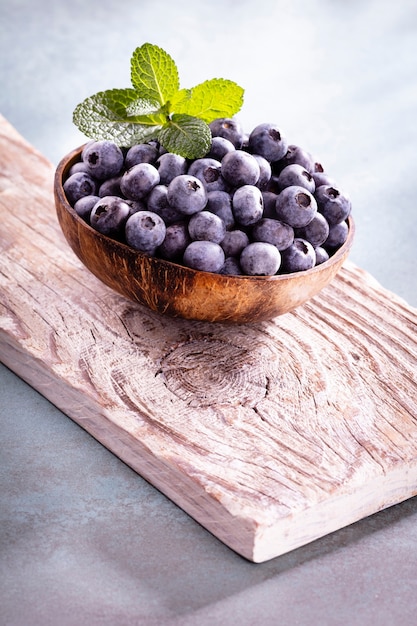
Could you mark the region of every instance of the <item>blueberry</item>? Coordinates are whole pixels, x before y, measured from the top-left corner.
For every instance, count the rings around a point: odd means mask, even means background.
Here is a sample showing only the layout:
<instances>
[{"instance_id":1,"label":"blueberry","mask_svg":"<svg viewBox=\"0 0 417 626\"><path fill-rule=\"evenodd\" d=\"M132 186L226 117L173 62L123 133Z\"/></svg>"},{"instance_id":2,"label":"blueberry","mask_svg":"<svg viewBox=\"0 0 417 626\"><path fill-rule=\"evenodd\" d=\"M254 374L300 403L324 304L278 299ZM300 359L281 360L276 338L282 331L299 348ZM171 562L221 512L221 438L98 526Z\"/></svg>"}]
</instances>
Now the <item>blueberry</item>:
<instances>
[{"instance_id":1,"label":"blueberry","mask_svg":"<svg viewBox=\"0 0 417 626\"><path fill-rule=\"evenodd\" d=\"M185 158L177 154L167 152L161 155L157 160L156 164L160 177L160 184L168 185L176 176L187 173L188 164Z\"/></svg>"},{"instance_id":2,"label":"blueberry","mask_svg":"<svg viewBox=\"0 0 417 626\"><path fill-rule=\"evenodd\" d=\"M272 173L270 179L265 190L277 194L282 190L278 182L279 176L280 175L273 172Z\"/></svg>"},{"instance_id":3,"label":"blueberry","mask_svg":"<svg viewBox=\"0 0 417 626\"><path fill-rule=\"evenodd\" d=\"M260 168L255 158L250 154L242 150L236 150L225 154L221 163L221 170L223 177L232 187L236 188L245 185L255 185L259 179L260 173Z\"/></svg>"},{"instance_id":4,"label":"blueberry","mask_svg":"<svg viewBox=\"0 0 417 626\"><path fill-rule=\"evenodd\" d=\"M351 211L351 202L347 195L335 187L328 185L322 185L316 189L315 196L320 213L322 213L328 222L330 226L344 221L349 215Z\"/></svg>"},{"instance_id":5,"label":"blueberry","mask_svg":"<svg viewBox=\"0 0 417 626\"><path fill-rule=\"evenodd\" d=\"M97 194L101 197L112 195L117 195L121 196L123 195L121 191L120 186L121 176L116 176L105 180L101 183Z\"/></svg>"},{"instance_id":6,"label":"blueberry","mask_svg":"<svg viewBox=\"0 0 417 626\"><path fill-rule=\"evenodd\" d=\"M75 173L82 172L88 172L88 168L86 164L82 161L78 161L71 166L68 172L68 177Z\"/></svg>"},{"instance_id":7,"label":"blueberry","mask_svg":"<svg viewBox=\"0 0 417 626\"><path fill-rule=\"evenodd\" d=\"M243 231L237 229L230 231L226 232L220 244L223 249L225 253L226 257L238 257L244 248L250 243L248 235Z\"/></svg>"},{"instance_id":8,"label":"blueberry","mask_svg":"<svg viewBox=\"0 0 417 626\"><path fill-rule=\"evenodd\" d=\"M126 204L128 204L130 210L129 211L129 216L139 211L147 210L147 205L145 201L143 200L133 200L125 199Z\"/></svg>"},{"instance_id":9,"label":"blueberry","mask_svg":"<svg viewBox=\"0 0 417 626\"><path fill-rule=\"evenodd\" d=\"M270 162L277 161L286 155L288 144L280 129L275 124L269 123L262 123L255 127L249 135L249 150L253 153L259 154Z\"/></svg>"},{"instance_id":10,"label":"blueberry","mask_svg":"<svg viewBox=\"0 0 417 626\"><path fill-rule=\"evenodd\" d=\"M327 250L339 248L340 246L344 244L348 236L348 224L344 221L330 226L329 233L327 238L323 245Z\"/></svg>"},{"instance_id":11,"label":"blueberry","mask_svg":"<svg viewBox=\"0 0 417 626\"><path fill-rule=\"evenodd\" d=\"M210 150L206 156L206 157L214 159L221 162L223 158L227 153L235 150L236 149L233 143L229 140L223 137L217 136L219 137L212 137L212 140Z\"/></svg>"},{"instance_id":12,"label":"blueberry","mask_svg":"<svg viewBox=\"0 0 417 626\"><path fill-rule=\"evenodd\" d=\"M222 191L210 191L207 195L207 202L206 209L219 216L225 224L227 230L233 229L235 225L235 221L232 209L232 196L228 192Z\"/></svg>"},{"instance_id":13,"label":"blueberry","mask_svg":"<svg viewBox=\"0 0 417 626\"><path fill-rule=\"evenodd\" d=\"M300 165L304 168L311 173L314 169L314 163L311 154L299 146L292 144L288 145L286 154L279 161L275 163L273 168L278 174L285 167L291 164L296 164Z\"/></svg>"},{"instance_id":14,"label":"blueberry","mask_svg":"<svg viewBox=\"0 0 417 626\"><path fill-rule=\"evenodd\" d=\"M266 218L262 218L253 226L252 233L252 239L255 241L261 241L275 245L279 250L283 250L289 247L294 242L294 229L289 225L276 219Z\"/></svg>"},{"instance_id":15,"label":"blueberry","mask_svg":"<svg viewBox=\"0 0 417 626\"><path fill-rule=\"evenodd\" d=\"M156 141L156 146L158 150L158 158L163 154L167 153L169 151L162 146L162 145L157 142Z\"/></svg>"},{"instance_id":16,"label":"blueberry","mask_svg":"<svg viewBox=\"0 0 417 626\"><path fill-rule=\"evenodd\" d=\"M209 211L203 210L191 216L188 226L188 230L192 240L202 240L211 241L215 243L220 243L224 238L226 231L225 225L221 218Z\"/></svg>"},{"instance_id":17,"label":"blueberry","mask_svg":"<svg viewBox=\"0 0 417 626\"><path fill-rule=\"evenodd\" d=\"M165 259L173 261L181 261L185 250L191 241L191 240L188 230L188 224L184 221L167 226L164 240L157 250L159 256Z\"/></svg>"},{"instance_id":18,"label":"blueberry","mask_svg":"<svg viewBox=\"0 0 417 626\"><path fill-rule=\"evenodd\" d=\"M156 249L161 245L164 240L166 232L166 227L164 222L161 217L154 213L149 211L139 211L128 218L125 228L125 235L127 244L136 249L151 255L155 254Z\"/></svg>"},{"instance_id":19,"label":"blueberry","mask_svg":"<svg viewBox=\"0 0 417 626\"><path fill-rule=\"evenodd\" d=\"M243 130L239 122L233 118L218 118L209 124L210 129L213 137L222 137L230 141L238 150L242 148L244 136Z\"/></svg>"},{"instance_id":20,"label":"blueberry","mask_svg":"<svg viewBox=\"0 0 417 626\"><path fill-rule=\"evenodd\" d=\"M196 270L219 273L225 262L225 256L222 248L216 243L208 241L192 241L187 247L183 256L183 261L185 265Z\"/></svg>"},{"instance_id":21,"label":"blueberry","mask_svg":"<svg viewBox=\"0 0 417 626\"><path fill-rule=\"evenodd\" d=\"M315 189L315 182L313 176L302 166L298 164L290 164L285 167L278 176L277 182L280 190L290 186L299 186L307 189L310 193L314 193Z\"/></svg>"},{"instance_id":22,"label":"blueberry","mask_svg":"<svg viewBox=\"0 0 417 626\"><path fill-rule=\"evenodd\" d=\"M219 273L225 275L242 275L243 273L239 261L236 257L231 256L226 258L224 263Z\"/></svg>"},{"instance_id":23,"label":"blueberry","mask_svg":"<svg viewBox=\"0 0 417 626\"><path fill-rule=\"evenodd\" d=\"M67 178L63 185L64 191L69 203L73 206L81 197L91 195L97 195L97 183L91 175L86 172L81 171L73 174Z\"/></svg>"},{"instance_id":24,"label":"blueberry","mask_svg":"<svg viewBox=\"0 0 417 626\"><path fill-rule=\"evenodd\" d=\"M264 206L263 211L263 216L270 218L276 218L276 204L277 194L268 190L264 190L266 191L262 191L263 203Z\"/></svg>"},{"instance_id":25,"label":"blueberry","mask_svg":"<svg viewBox=\"0 0 417 626\"><path fill-rule=\"evenodd\" d=\"M296 229L295 232L296 237L304 239L311 243L314 248L323 244L326 240L329 234L329 224L322 214L317 212L312 219L306 226Z\"/></svg>"},{"instance_id":26,"label":"blueberry","mask_svg":"<svg viewBox=\"0 0 417 626\"><path fill-rule=\"evenodd\" d=\"M117 145L110 141L106 140L101 140L88 143L82 153L82 158L87 167L90 174L99 180L103 180L107 178L111 178L119 174L122 169L124 162L124 156L122 151Z\"/></svg>"},{"instance_id":27,"label":"blueberry","mask_svg":"<svg viewBox=\"0 0 417 626\"><path fill-rule=\"evenodd\" d=\"M234 216L237 223L243 226L247 226L255 223L262 218L263 212L263 201L262 192L256 187L252 185L243 185L236 190L232 198L232 207Z\"/></svg>"},{"instance_id":28,"label":"blueberry","mask_svg":"<svg viewBox=\"0 0 417 626\"><path fill-rule=\"evenodd\" d=\"M307 190L298 186L291 186L284 189L278 194L276 202L276 214L279 219L287 223L295 228L299 228L309 223L317 211L317 204L313 195Z\"/></svg>"},{"instance_id":29,"label":"blueberry","mask_svg":"<svg viewBox=\"0 0 417 626\"><path fill-rule=\"evenodd\" d=\"M74 205L74 209L78 215L88 223L90 223L90 215L92 210L94 206L100 199L100 197L95 195L91 195L87 196L84 196L77 201Z\"/></svg>"},{"instance_id":30,"label":"blueberry","mask_svg":"<svg viewBox=\"0 0 417 626\"><path fill-rule=\"evenodd\" d=\"M316 261L315 265L319 265L325 262L329 259L329 255L327 251L322 247L318 245L315 249Z\"/></svg>"},{"instance_id":31,"label":"blueberry","mask_svg":"<svg viewBox=\"0 0 417 626\"><path fill-rule=\"evenodd\" d=\"M153 188L148 196L147 195L146 201L148 208L148 210L153 211L159 214L160 210L164 209L169 205L167 197L167 185L158 184Z\"/></svg>"},{"instance_id":32,"label":"blueberry","mask_svg":"<svg viewBox=\"0 0 417 626\"><path fill-rule=\"evenodd\" d=\"M271 178L272 172L270 163L263 157L254 153L253 156L259 165L260 173L259 177L255 185L262 190L266 189Z\"/></svg>"},{"instance_id":33,"label":"blueberry","mask_svg":"<svg viewBox=\"0 0 417 626\"><path fill-rule=\"evenodd\" d=\"M323 165L312 157L313 165L311 172L314 173L324 173L324 169Z\"/></svg>"},{"instance_id":34,"label":"blueberry","mask_svg":"<svg viewBox=\"0 0 417 626\"><path fill-rule=\"evenodd\" d=\"M190 165L188 169L188 174L197 178L202 181L207 191L208 192L218 190L223 191L227 189L227 185L222 175L222 169L220 161L210 158L203 158L194 160Z\"/></svg>"},{"instance_id":35,"label":"blueberry","mask_svg":"<svg viewBox=\"0 0 417 626\"><path fill-rule=\"evenodd\" d=\"M96 140L92 139L91 139L83 146L81 154L81 159L83 162L83 159L85 152L90 146L94 144Z\"/></svg>"},{"instance_id":36,"label":"blueberry","mask_svg":"<svg viewBox=\"0 0 417 626\"><path fill-rule=\"evenodd\" d=\"M90 223L93 228L101 233L110 237L117 238L122 232L130 212L130 207L124 200L117 196L107 196L100 199L93 207L90 216Z\"/></svg>"},{"instance_id":37,"label":"blueberry","mask_svg":"<svg viewBox=\"0 0 417 626\"><path fill-rule=\"evenodd\" d=\"M288 249L281 251L282 259L282 271L285 273L290 273L308 270L314 266L316 262L316 255L313 246L308 242L300 238L295 238L293 243Z\"/></svg>"},{"instance_id":38,"label":"blueberry","mask_svg":"<svg viewBox=\"0 0 417 626\"><path fill-rule=\"evenodd\" d=\"M147 208L149 211L157 213L164 221L167 225L183 220L183 214L169 204L167 195L168 189L166 185L159 184L154 187L146 199Z\"/></svg>"},{"instance_id":39,"label":"blueberry","mask_svg":"<svg viewBox=\"0 0 417 626\"><path fill-rule=\"evenodd\" d=\"M121 191L125 197L134 200L139 200L147 196L155 186L159 184L160 180L159 172L152 164L146 163L141 163L134 166L124 173L121 179L120 184Z\"/></svg>"},{"instance_id":40,"label":"blueberry","mask_svg":"<svg viewBox=\"0 0 417 626\"><path fill-rule=\"evenodd\" d=\"M170 205L183 215L191 215L205 208L207 201L207 192L202 182L197 178L188 174L184 174L174 178L168 186L167 193L167 198Z\"/></svg>"},{"instance_id":41,"label":"blueberry","mask_svg":"<svg viewBox=\"0 0 417 626\"><path fill-rule=\"evenodd\" d=\"M129 169L135 165L142 163L148 163L155 164L156 161L159 155L159 151L157 147L152 144L143 143L141 144L137 144L130 147L126 154L124 163L126 169Z\"/></svg>"},{"instance_id":42,"label":"blueberry","mask_svg":"<svg viewBox=\"0 0 417 626\"><path fill-rule=\"evenodd\" d=\"M317 188L323 185L335 186L335 182L334 181L327 173L323 172L319 171L321 172L313 172L312 174L315 184L316 188Z\"/></svg>"},{"instance_id":43,"label":"blueberry","mask_svg":"<svg viewBox=\"0 0 417 626\"><path fill-rule=\"evenodd\" d=\"M270 275L274 275L277 273L281 263L281 255L275 245L263 242L253 242L244 248L240 256L240 265L244 273L248 275L259 275L263 276Z\"/></svg>"}]
</instances>

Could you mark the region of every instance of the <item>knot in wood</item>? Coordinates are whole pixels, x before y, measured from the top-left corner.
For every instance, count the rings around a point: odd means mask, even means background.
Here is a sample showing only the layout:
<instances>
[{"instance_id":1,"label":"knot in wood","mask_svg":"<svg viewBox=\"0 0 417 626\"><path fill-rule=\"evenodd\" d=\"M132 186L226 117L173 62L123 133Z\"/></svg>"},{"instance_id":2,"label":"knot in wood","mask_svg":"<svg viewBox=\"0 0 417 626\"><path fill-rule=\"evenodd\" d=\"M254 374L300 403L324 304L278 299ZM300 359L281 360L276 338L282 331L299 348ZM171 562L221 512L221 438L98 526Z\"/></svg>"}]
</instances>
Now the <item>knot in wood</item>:
<instances>
[{"instance_id":1,"label":"knot in wood","mask_svg":"<svg viewBox=\"0 0 417 626\"><path fill-rule=\"evenodd\" d=\"M220 339L210 339L204 338L190 341L174 348L161 362L161 371L168 389L191 406L199 407L219 405L240 405L253 407L265 397L268 387L268 370L270 370L270 362L266 368L267 358L258 350L254 351L247 347L241 347Z\"/></svg>"}]
</instances>

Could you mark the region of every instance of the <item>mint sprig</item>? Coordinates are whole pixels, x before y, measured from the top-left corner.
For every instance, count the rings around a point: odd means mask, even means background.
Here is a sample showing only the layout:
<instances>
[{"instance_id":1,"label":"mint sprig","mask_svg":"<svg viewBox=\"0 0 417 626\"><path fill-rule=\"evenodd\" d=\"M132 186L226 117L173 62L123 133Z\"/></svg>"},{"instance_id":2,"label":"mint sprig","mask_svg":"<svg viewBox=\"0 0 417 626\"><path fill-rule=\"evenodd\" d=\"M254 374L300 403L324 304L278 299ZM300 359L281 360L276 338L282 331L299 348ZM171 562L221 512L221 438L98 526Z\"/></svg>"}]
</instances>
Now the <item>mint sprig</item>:
<instances>
[{"instance_id":1,"label":"mint sprig","mask_svg":"<svg viewBox=\"0 0 417 626\"><path fill-rule=\"evenodd\" d=\"M134 51L131 60L131 88L106 90L87 98L76 107L73 114L74 124L90 139L105 139L113 141L120 146L127 147L152 140L158 140L166 150L191 159L200 158L209 151L211 143L211 133L208 124L216 118L233 116L239 111L243 103L243 89L233 81L215 78L204 82L191 89L181 89L177 66L171 57L161 48L152 44L146 43Z\"/></svg>"}]
</instances>

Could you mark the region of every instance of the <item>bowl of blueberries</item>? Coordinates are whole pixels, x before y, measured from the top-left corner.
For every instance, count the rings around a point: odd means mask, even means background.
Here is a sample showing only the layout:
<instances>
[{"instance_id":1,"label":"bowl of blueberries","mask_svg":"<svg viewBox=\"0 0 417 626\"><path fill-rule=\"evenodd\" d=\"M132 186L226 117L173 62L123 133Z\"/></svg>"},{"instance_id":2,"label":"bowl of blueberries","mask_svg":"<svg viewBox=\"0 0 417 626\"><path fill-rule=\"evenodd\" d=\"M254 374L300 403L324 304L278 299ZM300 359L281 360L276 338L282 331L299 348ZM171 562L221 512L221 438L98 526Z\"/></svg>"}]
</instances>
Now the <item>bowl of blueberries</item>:
<instances>
[{"instance_id":1,"label":"bowl of blueberries","mask_svg":"<svg viewBox=\"0 0 417 626\"><path fill-rule=\"evenodd\" d=\"M236 118L219 118L210 123L212 138L210 150L201 158L191 160L167 151L155 140L123 148L108 140L91 140L64 157L56 169L54 189L58 220L69 245L85 266L99 279L118 293L159 313L188 319L227 323L248 323L268 320L291 311L313 297L332 280L348 256L355 235L350 199L307 150L289 143L277 124L261 123L246 135Z\"/></svg>"}]
</instances>

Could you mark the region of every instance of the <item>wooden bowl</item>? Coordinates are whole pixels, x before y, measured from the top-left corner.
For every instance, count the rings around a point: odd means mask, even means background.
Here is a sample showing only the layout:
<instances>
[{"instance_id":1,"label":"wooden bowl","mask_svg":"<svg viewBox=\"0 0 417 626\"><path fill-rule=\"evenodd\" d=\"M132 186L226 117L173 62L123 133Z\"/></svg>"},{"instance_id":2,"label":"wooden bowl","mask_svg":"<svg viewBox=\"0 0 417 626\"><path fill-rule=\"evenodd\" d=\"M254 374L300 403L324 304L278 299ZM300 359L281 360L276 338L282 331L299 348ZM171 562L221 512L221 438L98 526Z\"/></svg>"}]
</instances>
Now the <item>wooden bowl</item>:
<instances>
[{"instance_id":1,"label":"wooden bowl","mask_svg":"<svg viewBox=\"0 0 417 626\"><path fill-rule=\"evenodd\" d=\"M112 289L133 301L138 302L157 312L183 318L213 322L244 323L264 321L286 313L313 297L332 280L349 254L354 236L354 221L349 217L349 235L344 245L326 262L306 271L269 277L245 276L229 276L195 270L164 260L147 255L101 234L89 226L68 203L63 188L70 167L80 159L82 147L71 152L60 161L55 174L54 188L56 211L61 228L71 248L86 267L98 278Z\"/></svg>"}]
</instances>

